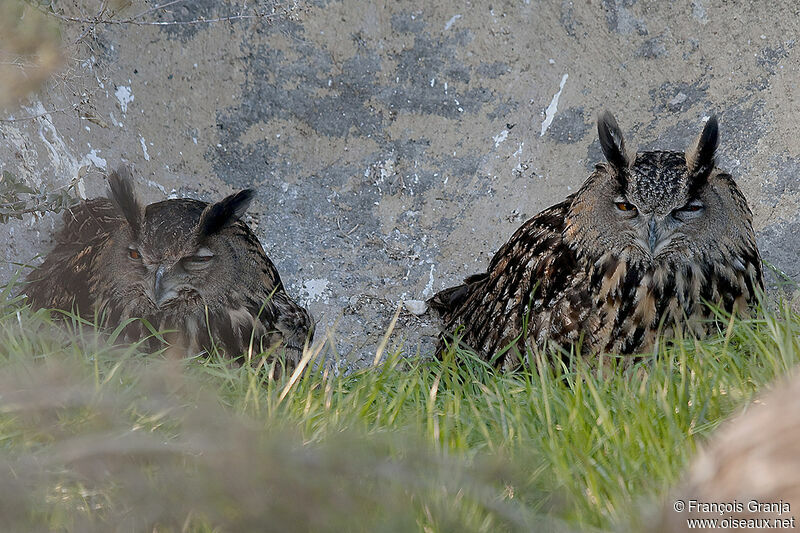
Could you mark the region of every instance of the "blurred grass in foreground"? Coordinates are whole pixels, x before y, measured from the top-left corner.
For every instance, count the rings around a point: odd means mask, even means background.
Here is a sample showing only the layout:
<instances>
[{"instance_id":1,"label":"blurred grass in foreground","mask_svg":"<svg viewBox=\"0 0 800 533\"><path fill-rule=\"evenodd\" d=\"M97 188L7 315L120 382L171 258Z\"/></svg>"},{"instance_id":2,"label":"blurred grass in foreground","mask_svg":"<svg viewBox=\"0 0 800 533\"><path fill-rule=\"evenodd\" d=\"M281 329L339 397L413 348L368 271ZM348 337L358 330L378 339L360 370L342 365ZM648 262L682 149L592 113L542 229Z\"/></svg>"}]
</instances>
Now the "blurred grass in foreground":
<instances>
[{"instance_id":1,"label":"blurred grass in foreground","mask_svg":"<svg viewBox=\"0 0 800 533\"><path fill-rule=\"evenodd\" d=\"M259 361L234 369L218 358L175 361L162 354L143 355L136 347L110 347L95 330L56 323L46 311L32 312L6 293L0 312L0 518L10 531L527 531L614 530L641 527L680 476L698 441L770 381L792 368L800 354L800 316L785 308L760 314L758 319L731 321L717 337L665 346L626 370L612 360L600 371L577 359L557 366L538 359L531 369L501 375L463 351L450 351L443 361L415 361L390 352L378 366L339 376L312 362L297 380L269 381L269 365Z\"/></svg>"}]
</instances>

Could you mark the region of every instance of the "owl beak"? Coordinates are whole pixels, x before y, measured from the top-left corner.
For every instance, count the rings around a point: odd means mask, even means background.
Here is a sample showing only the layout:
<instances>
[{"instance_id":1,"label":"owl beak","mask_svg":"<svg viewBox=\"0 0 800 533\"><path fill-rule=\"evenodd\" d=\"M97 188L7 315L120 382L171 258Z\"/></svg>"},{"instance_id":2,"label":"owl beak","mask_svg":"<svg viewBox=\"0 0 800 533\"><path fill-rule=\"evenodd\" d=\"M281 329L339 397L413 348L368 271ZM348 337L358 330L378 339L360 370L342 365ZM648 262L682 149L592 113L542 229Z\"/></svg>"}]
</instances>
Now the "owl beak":
<instances>
[{"instance_id":1,"label":"owl beak","mask_svg":"<svg viewBox=\"0 0 800 533\"><path fill-rule=\"evenodd\" d=\"M655 257L663 251L671 242L673 231L670 227L667 220L653 215L646 224L646 232L647 236L641 235L640 243L642 247L649 250L651 258Z\"/></svg>"},{"instance_id":2,"label":"owl beak","mask_svg":"<svg viewBox=\"0 0 800 533\"><path fill-rule=\"evenodd\" d=\"M659 230L655 218L651 218L649 223L648 240L649 247L651 255L653 255L659 242Z\"/></svg>"},{"instance_id":3,"label":"owl beak","mask_svg":"<svg viewBox=\"0 0 800 533\"><path fill-rule=\"evenodd\" d=\"M154 298L154 302L159 306L163 303L164 297L168 291L166 289L165 291L164 276L167 269L165 265L160 265L156 271L154 281L154 287L153 292Z\"/></svg>"}]
</instances>

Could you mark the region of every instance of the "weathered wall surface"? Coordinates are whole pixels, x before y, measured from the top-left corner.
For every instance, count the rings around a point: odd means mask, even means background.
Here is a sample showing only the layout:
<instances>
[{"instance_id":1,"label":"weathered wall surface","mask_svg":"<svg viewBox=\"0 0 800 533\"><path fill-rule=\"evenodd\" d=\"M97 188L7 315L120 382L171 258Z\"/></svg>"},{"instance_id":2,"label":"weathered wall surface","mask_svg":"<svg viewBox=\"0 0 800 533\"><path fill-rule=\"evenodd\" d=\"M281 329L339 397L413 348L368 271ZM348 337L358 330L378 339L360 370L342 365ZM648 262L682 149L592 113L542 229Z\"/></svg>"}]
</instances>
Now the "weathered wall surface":
<instances>
[{"instance_id":1,"label":"weathered wall surface","mask_svg":"<svg viewBox=\"0 0 800 533\"><path fill-rule=\"evenodd\" d=\"M631 146L683 149L700 130L703 117L716 113L721 124L720 164L734 175L751 204L763 256L796 280L800 279L800 186L800 130L797 103L800 57L796 44L800 18L794 2L753 3L628 0L476 2L369 2L317 1L288 20L161 26L117 26L98 28L90 51L72 63L68 82L60 81L0 122L0 167L32 184L60 187L81 176L80 191L89 197L103 193L102 172L123 162L134 165L142 194L151 202L172 194L214 200L238 188L255 187L259 195L250 220L292 294L307 305L320 324L318 335L334 323L338 354L347 363L370 358L399 301L420 300L486 267L487 261L521 222L575 190L601 156L593 122L603 108L615 113ZM49 248L56 216L6 223L0 241L8 262L28 262ZM411 353L428 350L435 328L423 318L403 313L395 338ZM186 20L218 14L227 4L206 0L184 3L160 20ZM85 26L65 23L65 37L81 34ZM52 109L67 111L30 118Z\"/></svg>"}]
</instances>

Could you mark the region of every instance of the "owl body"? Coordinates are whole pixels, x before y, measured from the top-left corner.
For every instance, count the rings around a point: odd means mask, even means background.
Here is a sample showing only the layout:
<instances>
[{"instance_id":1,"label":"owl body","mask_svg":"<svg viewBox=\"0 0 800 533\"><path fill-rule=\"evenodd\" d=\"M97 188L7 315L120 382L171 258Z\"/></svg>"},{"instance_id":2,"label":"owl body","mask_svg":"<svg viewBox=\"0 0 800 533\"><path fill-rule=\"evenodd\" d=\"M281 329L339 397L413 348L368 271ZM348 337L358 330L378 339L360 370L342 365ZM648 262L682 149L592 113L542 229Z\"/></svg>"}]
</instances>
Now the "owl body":
<instances>
[{"instance_id":1,"label":"owl body","mask_svg":"<svg viewBox=\"0 0 800 533\"><path fill-rule=\"evenodd\" d=\"M64 227L56 237L57 244L41 266L30 273L25 290L33 307L74 309L84 317L97 317L112 328L140 317L158 331L166 331L165 339L192 354L211 349L212 343L230 357L237 357L251 350L256 353L283 346L289 363L298 359L304 344L314 332L309 314L286 294L277 270L264 252L256 236L240 218L253 198L253 190L242 191L213 204L191 199L174 199L151 204L143 208L136 197L127 170L110 175L110 199L98 198L83 203L64 215ZM125 325L124 335L133 340L147 337L151 334L144 322L136 320Z\"/></svg>"},{"instance_id":2,"label":"owl body","mask_svg":"<svg viewBox=\"0 0 800 533\"><path fill-rule=\"evenodd\" d=\"M651 349L659 331L671 336L678 329L698 336L705 334L712 313L706 302L714 303L731 312L745 310L763 288L761 261L752 227L752 216L746 201L730 175L715 167L714 157L717 141L717 120L710 119L694 146L686 152L648 151L628 156L617 122L606 112L598 124L601 143L607 162L599 164L577 193L528 220L494 256L486 272L467 278L463 284L437 293L429 303L443 316L446 331L439 343L440 352L454 332L461 342L489 360L506 347L511 347L497 363L514 366L527 345L542 347L547 342L586 353L636 354Z\"/></svg>"}]
</instances>

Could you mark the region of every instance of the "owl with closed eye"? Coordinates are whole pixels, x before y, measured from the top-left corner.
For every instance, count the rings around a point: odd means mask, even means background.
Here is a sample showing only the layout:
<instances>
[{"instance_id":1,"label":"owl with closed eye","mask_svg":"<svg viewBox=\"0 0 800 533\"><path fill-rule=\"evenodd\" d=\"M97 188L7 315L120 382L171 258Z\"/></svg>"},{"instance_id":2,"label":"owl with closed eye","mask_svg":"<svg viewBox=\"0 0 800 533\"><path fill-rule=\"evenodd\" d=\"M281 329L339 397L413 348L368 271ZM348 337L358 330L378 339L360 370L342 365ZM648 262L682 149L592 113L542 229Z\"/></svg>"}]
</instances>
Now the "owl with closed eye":
<instances>
[{"instance_id":1,"label":"owl with closed eye","mask_svg":"<svg viewBox=\"0 0 800 533\"><path fill-rule=\"evenodd\" d=\"M705 334L713 317L707 302L731 312L745 311L763 289L762 265L752 226L752 215L745 198L730 175L715 165L719 123L712 116L687 152L655 151L628 152L615 118L606 111L598 121L599 141L606 160L598 165L577 192L525 222L492 258L486 272L468 277L463 284L438 292L429 303L442 316L446 326L437 350L440 354L453 338L501 366L515 366L528 346L540 348L548 343L590 354L600 353L635 354L651 350L659 331L669 336L680 330L698 336Z\"/></svg>"},{"instance_id":2,"label":"owl with closed eye","mask_svg":"<svg viewBox=\"0 0 800 533\"><path fill-rule=\"evenodd\" d=\"M64 215L64 227L56 237L57 244L41 265L28 275L24 291L33 307L74 310L84 317L96 317L112 328L125 323L125 336L132 340L148 337L150 332L142 321L129 319L142 318L158 331L166 331L166 340L192 354L210 350L213 344L231 358L271 350L275 353L284 353L289 364L298 360L305 344L313 334L313 325L308 312L287 295L278 273L253 232L241 218L256 194L252 189L240 191L213 204L191 199L171 199L143 206L135 193L130 170L122 168L109 176L109 198L97 198L84 202Z\"/></svg>"}]
</instances>

